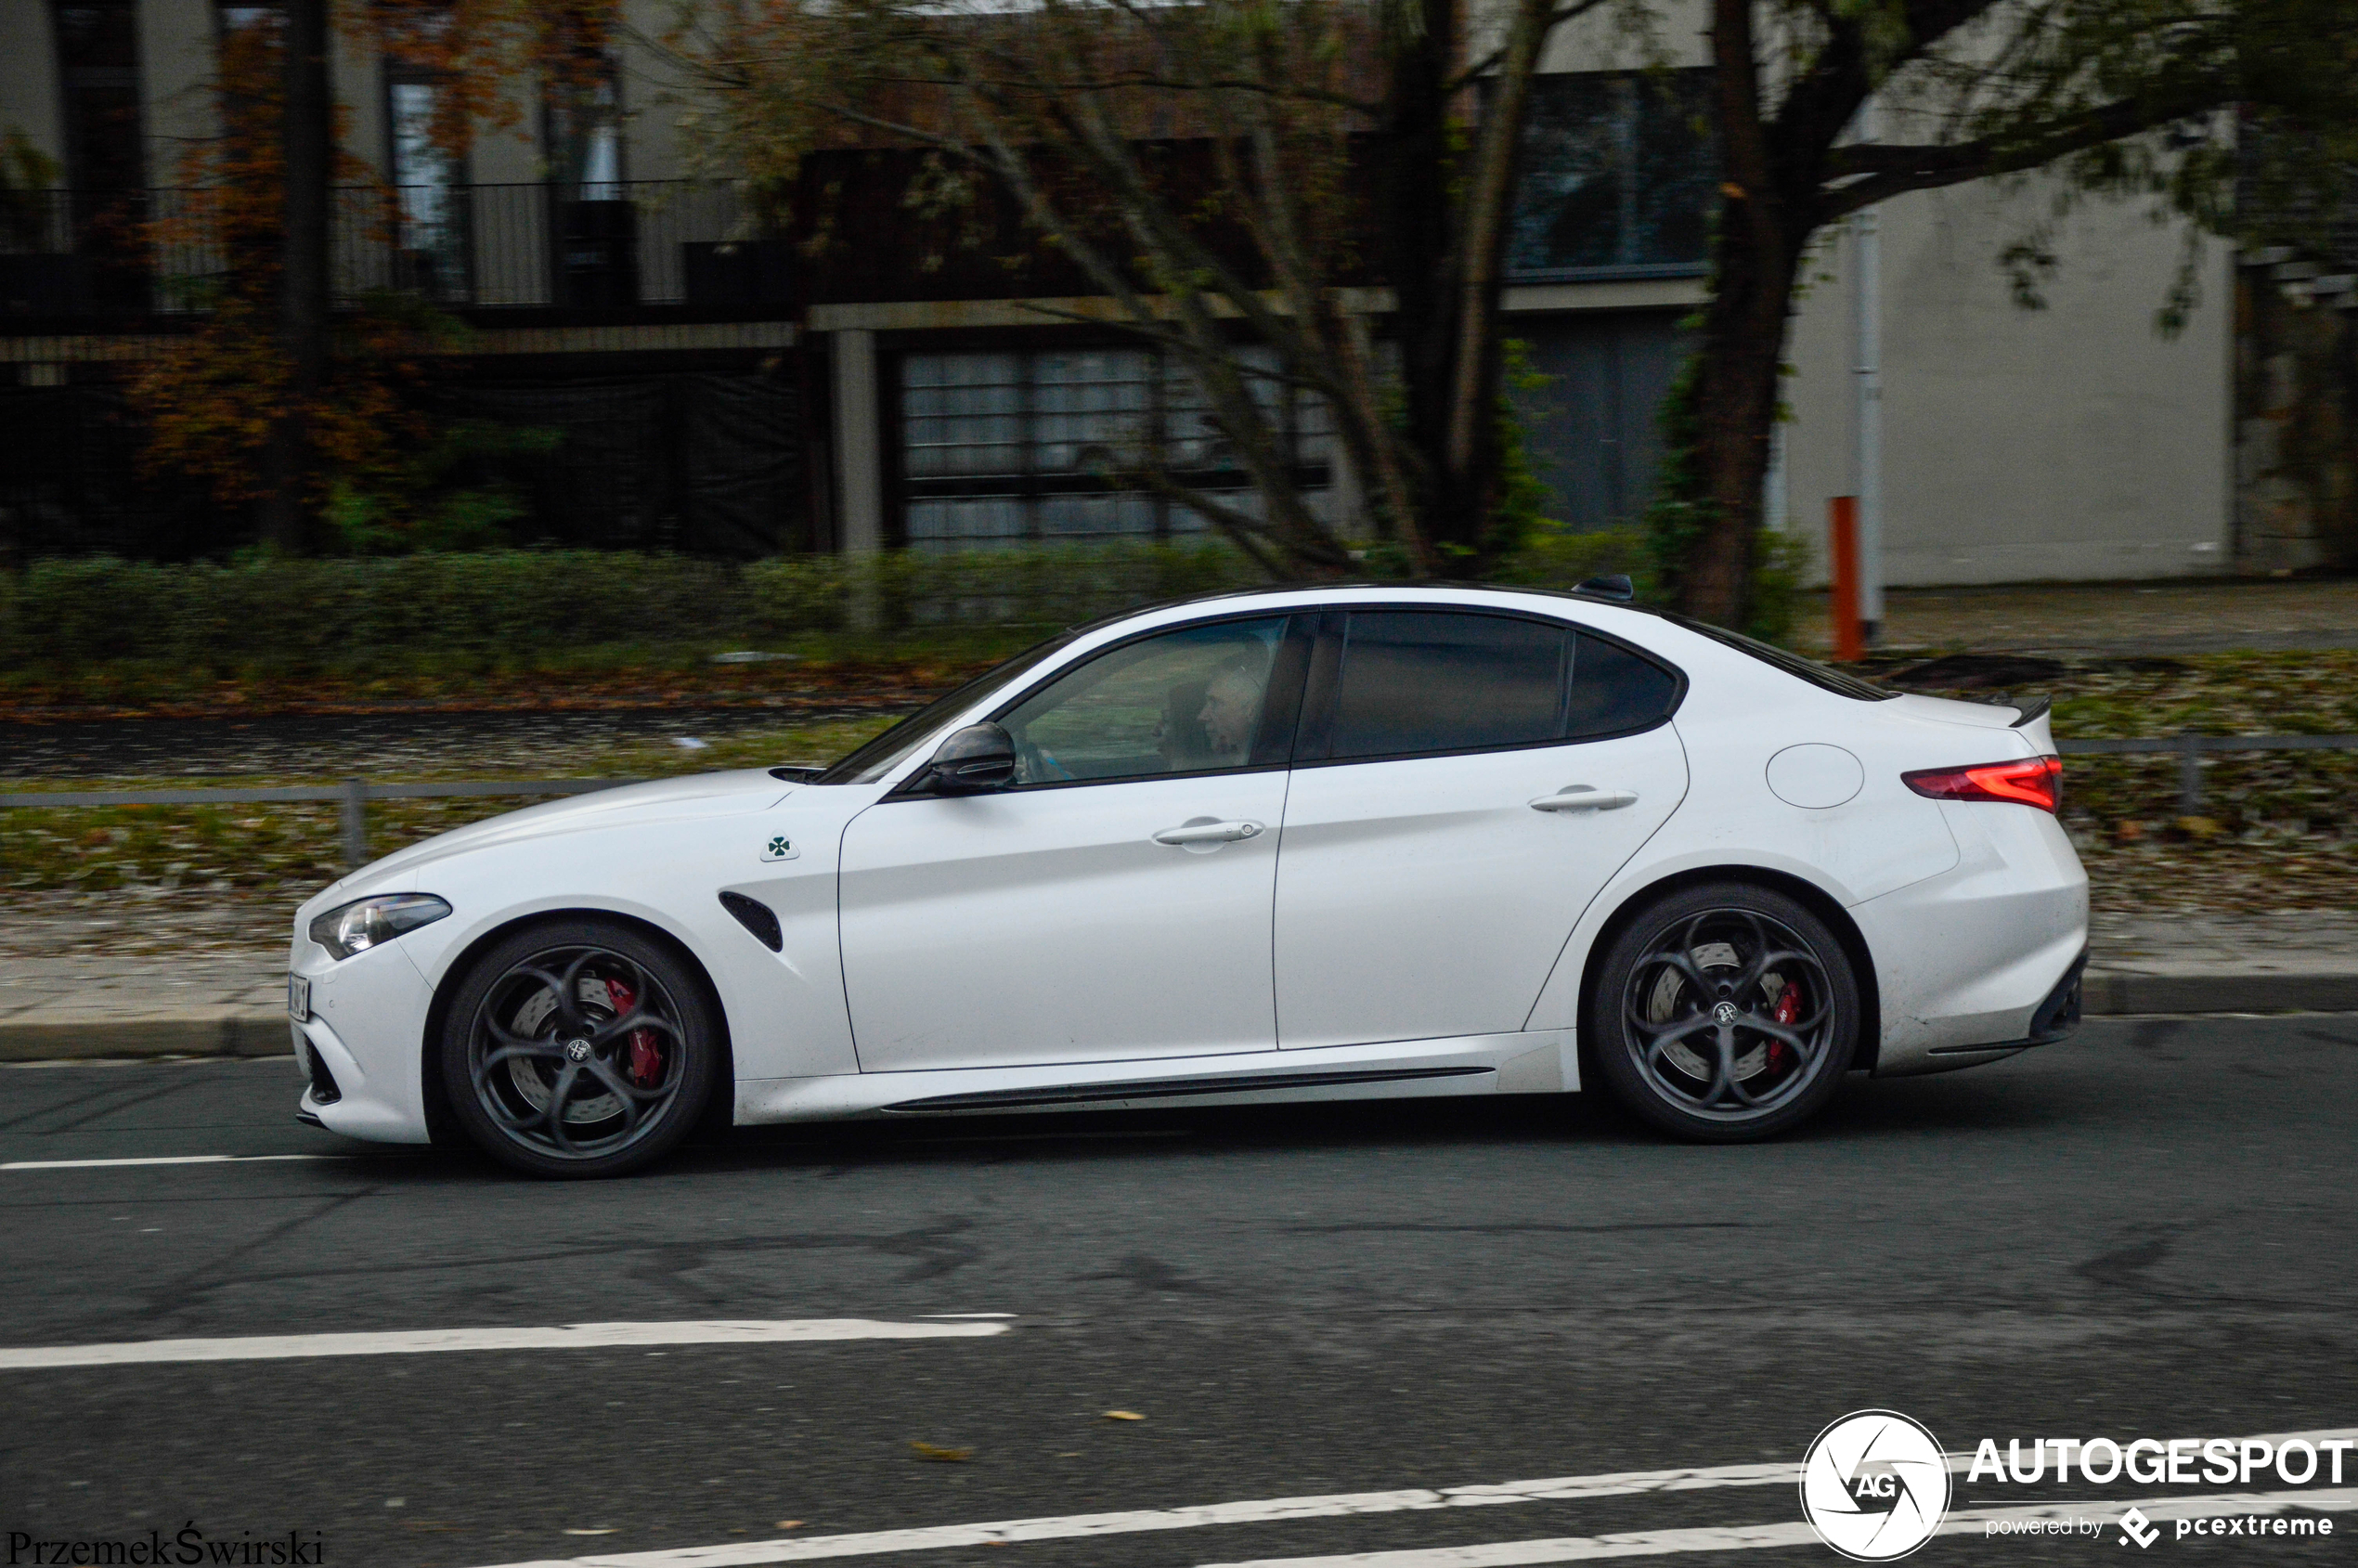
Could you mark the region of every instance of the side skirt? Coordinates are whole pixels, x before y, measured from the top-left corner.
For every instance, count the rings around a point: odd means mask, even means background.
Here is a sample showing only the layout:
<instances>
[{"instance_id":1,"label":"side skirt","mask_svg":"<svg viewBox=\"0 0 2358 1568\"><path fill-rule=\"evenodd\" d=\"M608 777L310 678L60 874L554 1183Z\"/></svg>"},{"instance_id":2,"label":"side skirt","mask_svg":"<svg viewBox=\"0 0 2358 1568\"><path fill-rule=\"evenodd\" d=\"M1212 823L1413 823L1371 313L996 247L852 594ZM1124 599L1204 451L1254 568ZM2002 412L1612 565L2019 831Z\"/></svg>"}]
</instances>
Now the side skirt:
<instances>
[{"instance_id":1,"label":"side skirt","mask_svg":"<svg viewBox=\"0 0 2358 1568\"><path fill-rule=\"evenodd\" d=\"M746 1124L846 1117L982 1114L1028 1110L1103 1109L1179 1103L1218 1106L1483 1094L1562 1093L1578 1088L1573 1030L1543 1030L1353 1046L1175 1058L982 1069L918 1070L738 1082L736 1121Z\"/></svg>"}]
</instances>

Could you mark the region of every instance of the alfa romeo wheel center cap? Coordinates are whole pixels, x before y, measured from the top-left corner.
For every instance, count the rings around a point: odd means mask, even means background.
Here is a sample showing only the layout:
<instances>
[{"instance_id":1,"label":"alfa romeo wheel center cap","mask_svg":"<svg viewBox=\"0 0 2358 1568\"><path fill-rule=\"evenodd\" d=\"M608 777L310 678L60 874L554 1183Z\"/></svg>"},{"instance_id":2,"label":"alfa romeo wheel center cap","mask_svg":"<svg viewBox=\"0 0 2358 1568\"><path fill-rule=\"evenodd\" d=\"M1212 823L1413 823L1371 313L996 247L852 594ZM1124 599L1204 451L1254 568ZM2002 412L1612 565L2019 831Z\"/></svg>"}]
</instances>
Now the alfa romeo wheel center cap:
<instances>
[{"instance_id":1,"label":"alfa romeo wheel center cap","mask_svg":"<svg viewBox=\"0 0 2358 1568\"><path fill-rule=\"evenodd\" d=\"M1714 1007L1712 1015L1714 1021L1721 1027L1732 1027L1739 1017L1739 1009L1730 1002L1721 1001Z\"/></svg>"},{"instance_id":2,"label":"alfa romeo wheel center cap","mask_svg":"<svg viewBox=\"0 0 2358 1568\"><path fill-rule=\"evenodd\" d=\"M591 1054L591 1047L589 1042L583 1039L576 1039L566 1043L564 1046L565 1055L570 1061L579 1063L587 1061Z\"/></svg>"}]
</instances>

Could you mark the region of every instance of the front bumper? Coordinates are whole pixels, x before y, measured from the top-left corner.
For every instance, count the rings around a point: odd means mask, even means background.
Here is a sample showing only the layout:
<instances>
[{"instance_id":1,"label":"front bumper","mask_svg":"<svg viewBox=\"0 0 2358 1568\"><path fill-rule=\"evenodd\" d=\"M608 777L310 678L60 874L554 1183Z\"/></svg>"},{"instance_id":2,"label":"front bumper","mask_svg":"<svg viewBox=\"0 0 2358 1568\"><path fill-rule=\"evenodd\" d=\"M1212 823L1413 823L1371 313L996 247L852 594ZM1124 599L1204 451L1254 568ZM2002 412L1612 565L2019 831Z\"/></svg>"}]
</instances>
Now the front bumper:
<instances>
[{"instance_id":1,"label":"front bumper","mask_svg":"<svg viewBox=\"0 0 2358 1568\"><path fill-rule=\"evenodd\" d=\"M371 1141L421 1144L431 1141L424 1114L421 1082L423 1029L432 991L396 940L338 963L313 943L298 940L293 970L311 980L311 1017L292 1024L299 1067L306 1082L296 1114L331 1132Z\"/></svg>"}]
</instances>

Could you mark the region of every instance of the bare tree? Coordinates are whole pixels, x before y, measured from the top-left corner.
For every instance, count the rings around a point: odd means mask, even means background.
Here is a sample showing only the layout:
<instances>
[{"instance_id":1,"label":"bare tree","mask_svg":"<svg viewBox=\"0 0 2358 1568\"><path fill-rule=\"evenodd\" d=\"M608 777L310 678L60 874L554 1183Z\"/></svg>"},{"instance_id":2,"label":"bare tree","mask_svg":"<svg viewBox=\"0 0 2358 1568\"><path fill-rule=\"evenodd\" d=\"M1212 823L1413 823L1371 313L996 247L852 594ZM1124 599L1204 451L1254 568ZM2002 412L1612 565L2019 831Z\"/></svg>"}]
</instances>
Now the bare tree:
<instances>
[{"instance_id":1,"label":"bare tree","mask_svg":"<svg viewBox=\"0 0 2358 1568\"><path fill-rule=\"evenodd\" d=\"M2064 203L2090 197L2147 201L2200 228L2232 232L2253 214L2235 212L2236 105L2263 117L2288 113L2326 131L2348 157L2358 43L2346 0L1710 0L1709 41L1726 182L1697 353L1667 412L1673 454L1653 518L1658 565L1669 598L1694 616L1731 627L1744 624L1789 317L1806 255L1822 232L1859 210L1910 192L2045 169ZM2026 295L2054 258L2036 231L2005 252ZM2196 285L2191 259L2160 313L2166 328L2183 317ZM1860 110L1872 98L1880 135L1860 136ZM1658 23L1650 0L1633 0L1632 10Z\"/></svg>"},{"instance_id":2,"label":"bare tree","mask_svg":"<svg viewBox=\"0 0 2358 1568\"><path fill-rule=\"evenodd\" d=\"M667 44L710 96L709 143L737 168L782 180L810 150L849 137L929 149L941 168L984 176L1009 196L1028 226L1114 305L1120 326L1172 354L1200 388L1213 424L1260 498L1256 508L1189 484L1148 452L1131 473L1203 514L1276 575L1332 575L1352 569L1350 550L1297 484L1274 387L1323 399L1343 459L1362 479L1372 525L1428 574L1472 576L1509 544L1492 525L1500 481L1498 309L1520 132L1540 52L1555 28L1613 0L1518 0L1477 14L1468 0L1038 0L1014 8L988 0L737 0L687 11ZM1396 381L1376 364L1366 322L1380 306L1400 348Z\"/></svg>"}]
</instances>

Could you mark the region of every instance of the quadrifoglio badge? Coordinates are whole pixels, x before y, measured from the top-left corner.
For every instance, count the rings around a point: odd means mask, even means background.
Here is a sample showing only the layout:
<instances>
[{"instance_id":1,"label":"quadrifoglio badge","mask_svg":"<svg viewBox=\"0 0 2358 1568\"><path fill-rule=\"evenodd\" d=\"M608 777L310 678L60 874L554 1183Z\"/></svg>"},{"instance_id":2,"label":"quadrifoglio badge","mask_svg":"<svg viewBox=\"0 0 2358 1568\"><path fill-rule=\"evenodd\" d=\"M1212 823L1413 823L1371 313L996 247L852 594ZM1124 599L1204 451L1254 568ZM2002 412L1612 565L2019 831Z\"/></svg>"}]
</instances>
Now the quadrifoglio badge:
<instances>
[{"instance_id":1,"label":"quadrifoglio badge","mask_svg":"<svg viewBox=\"0 0 2358 1568\"><path fill-rule=\"evenodd\" d=\"M1800 1497L1803 1516L1826 1546L1855 1562L1883 1562L1905 1557L1940 1532L1952 1509L1952 1473L1962 1472L1967 1487L2033 1486L2045 1482L2096 1489L2124 1483L2146 1494L2137 1502L2044 1501L1994 1502L1986 1492L1948 1523L1948 1534L1967 1531L1986 1536L2072 1536L2144 1549L2166 1538L2319 1536L2335 1534L2334 1511L2358 1508L2358 1491L2339 1491L2358 1434L2354 1430L2232 1438L2191 1438L1981 1439L1966 1453L1948 1454L1924 1425L1897 1411L1872 1409L1850 1413L1827 1426L1809 1445L1801 1470ZM2233 1487L2209 1496L2151 1493L2164 1486Z\"/></svg>"}]
</instances>

